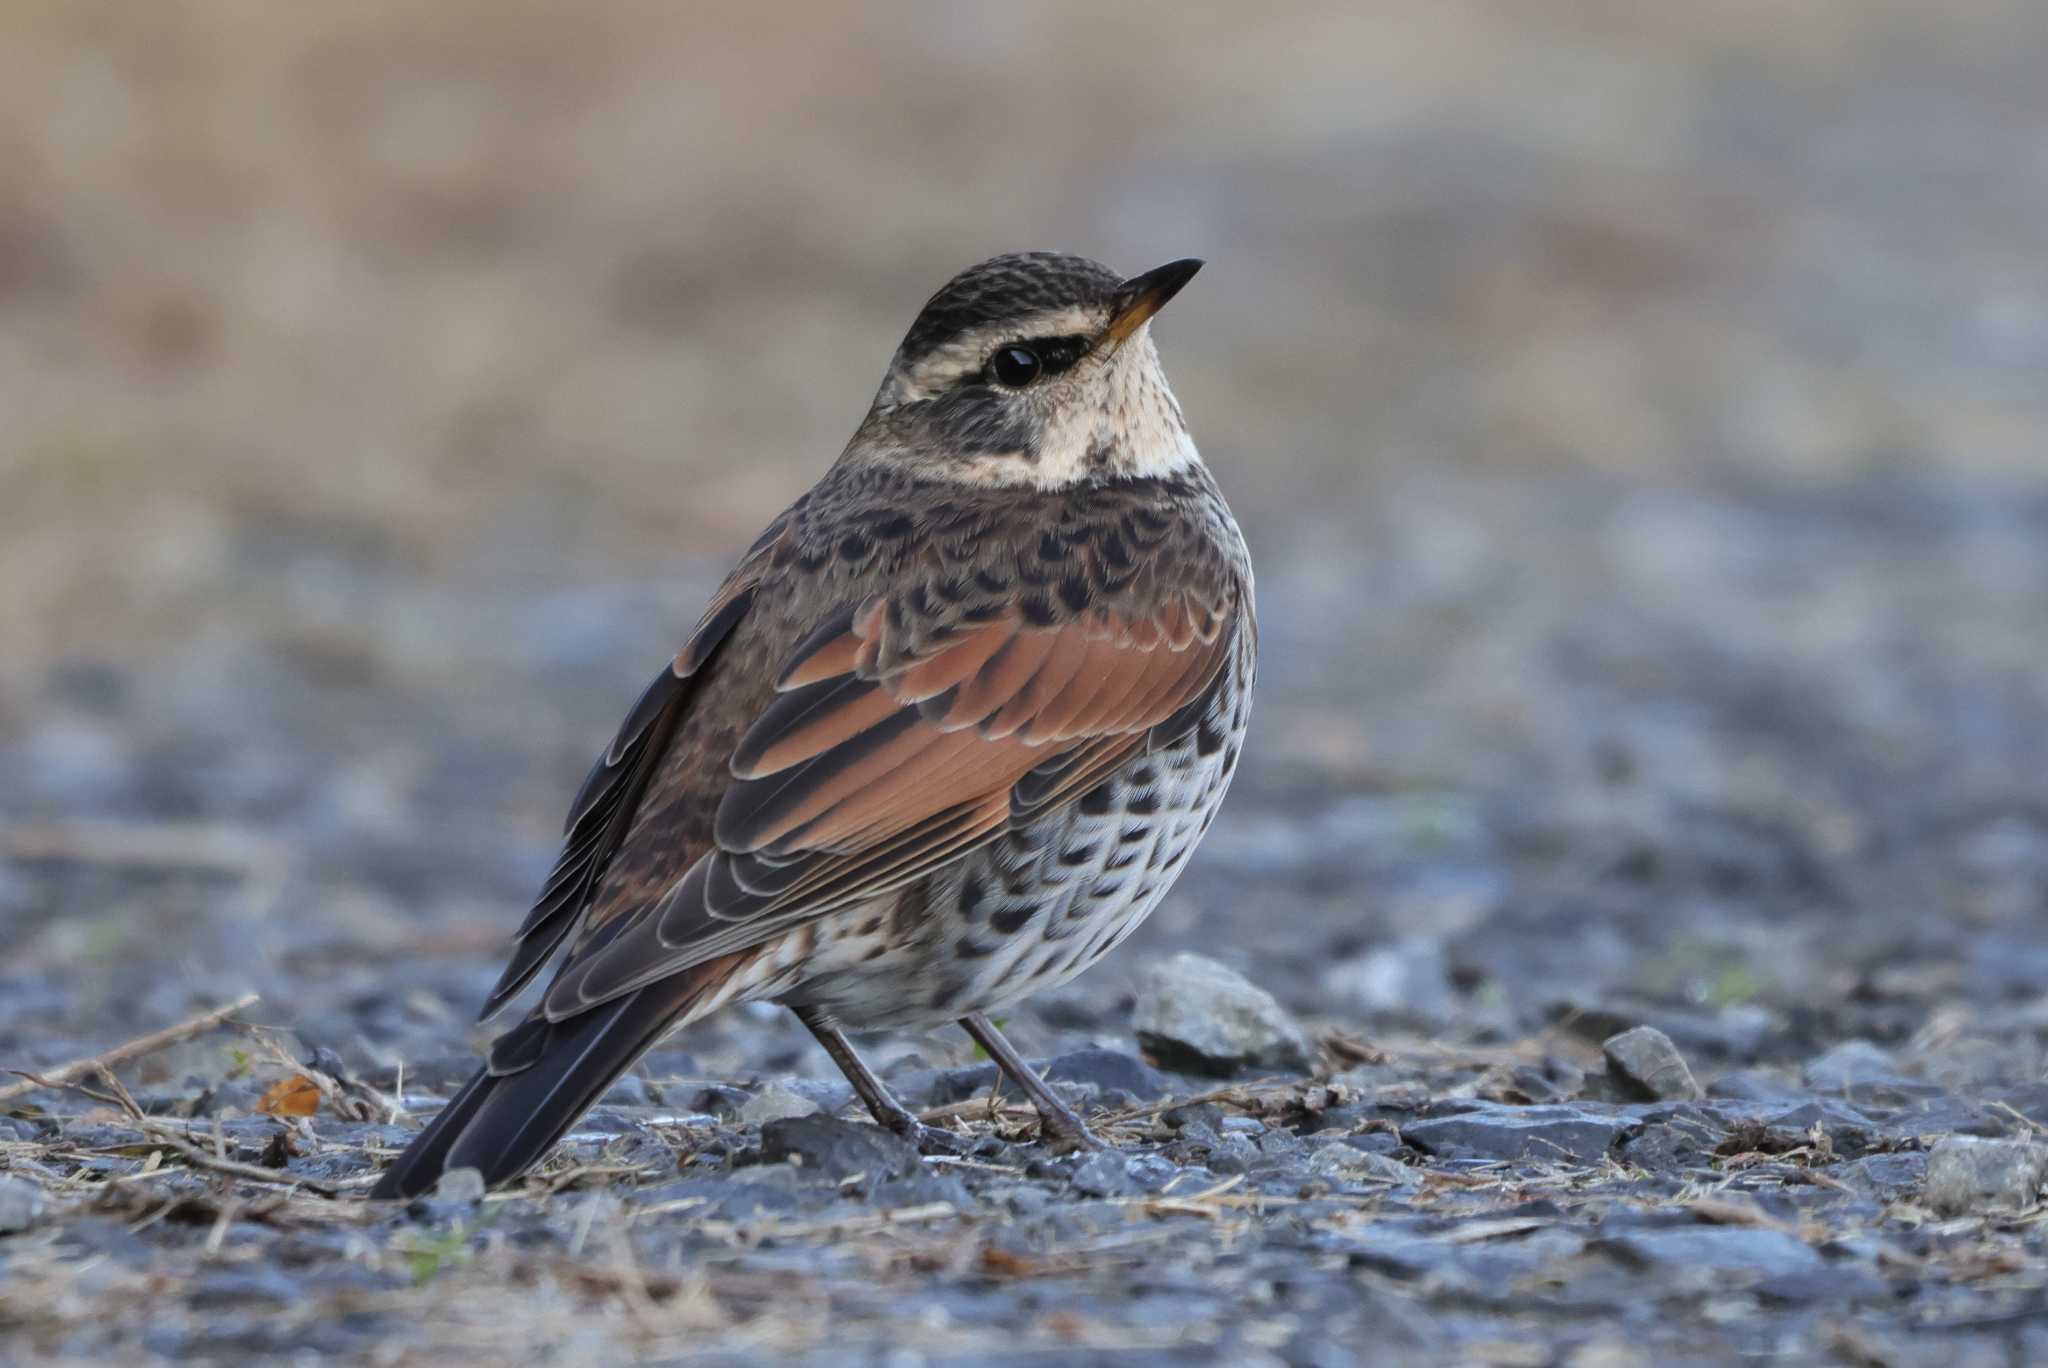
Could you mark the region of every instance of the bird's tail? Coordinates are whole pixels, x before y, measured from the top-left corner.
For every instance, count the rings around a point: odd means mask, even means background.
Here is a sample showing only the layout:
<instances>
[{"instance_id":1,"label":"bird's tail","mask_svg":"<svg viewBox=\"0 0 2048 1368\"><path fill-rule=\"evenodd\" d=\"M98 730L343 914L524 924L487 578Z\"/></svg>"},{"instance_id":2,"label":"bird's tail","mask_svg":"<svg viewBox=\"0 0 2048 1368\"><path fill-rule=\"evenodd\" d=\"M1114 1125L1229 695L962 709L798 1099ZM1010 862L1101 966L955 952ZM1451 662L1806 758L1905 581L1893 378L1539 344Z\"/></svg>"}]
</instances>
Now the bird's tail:
<instances>
[{"instance_id":1,"label":"bird's tail","mask_svg":"<svg viewBox=\"0 0 2048 1368\"><path fill-rule=\"evenodd\" d=\"M479 1169L488 1187L516 1178L544 1155L633 1063L669 1030L704 1005L702 992L687 981L664 980L556 1023L536 1013L493 1043L489 1062L448 1103L385 1172L369 1195L374 1200L408 1198L432 1191L444 1171L467 1167Z\"/></svg>"}]
</instances>

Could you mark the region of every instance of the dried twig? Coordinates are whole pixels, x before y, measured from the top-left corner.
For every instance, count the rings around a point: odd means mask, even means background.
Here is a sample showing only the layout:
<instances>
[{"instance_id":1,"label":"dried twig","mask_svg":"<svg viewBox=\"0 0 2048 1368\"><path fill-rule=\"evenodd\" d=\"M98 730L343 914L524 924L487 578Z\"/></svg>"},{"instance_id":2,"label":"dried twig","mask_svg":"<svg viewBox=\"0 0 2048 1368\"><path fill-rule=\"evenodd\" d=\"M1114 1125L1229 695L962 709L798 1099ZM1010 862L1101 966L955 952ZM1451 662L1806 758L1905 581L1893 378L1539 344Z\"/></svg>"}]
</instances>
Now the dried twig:
<instances>
[{"instance_id":1,"label":"dried twig","mask_svg":"<svg viewBox=\"0 0 2048 1368\"><path fill-rule=\"evenodd\" d=\"M1264 1097L1323 1086L1303 1079L1269 1079L1229 1085L1187 1097L1173 1097L1148 1105L1121 1110L1099 1117L1103 1125L1115 1125L1154 1118L1172 1110L1214 1102L1245 1106Z\"/></svg>"},{"instance_id":2,"label":"dried twig","mask_svg":"<svg viewBox=\"0 0 2048 1368\"><path fill-rule=\"evenodd\" d=\"M998 1117L1027 1117L1035 1114L1032 1107L1026 1102L999 1103L993 1095L982 1095L955 1102L928 1107L918 1113L919 1119L925 1122L943 1122L955 1120L992 1120Z\"/></svg>"},{"instance_id":3,"label":"dried twig","mask_svg":"<svg viewBox=\"0 0 2048 1368\"><path fill-rule=\"evenodd\" d=\"M230 1017L260 1000L258 993L250 992L230 1003L196 1015L176 1024L134 1039L99 1054L70 1061L45 1072L39 1076L16 1070L25 1081L0 1087L0 1103L45 1087L63 1087L73 1080L96 1074L110 1074L113 1068L201 1034L222 1024Z\"/></svg>"}]
</instances>

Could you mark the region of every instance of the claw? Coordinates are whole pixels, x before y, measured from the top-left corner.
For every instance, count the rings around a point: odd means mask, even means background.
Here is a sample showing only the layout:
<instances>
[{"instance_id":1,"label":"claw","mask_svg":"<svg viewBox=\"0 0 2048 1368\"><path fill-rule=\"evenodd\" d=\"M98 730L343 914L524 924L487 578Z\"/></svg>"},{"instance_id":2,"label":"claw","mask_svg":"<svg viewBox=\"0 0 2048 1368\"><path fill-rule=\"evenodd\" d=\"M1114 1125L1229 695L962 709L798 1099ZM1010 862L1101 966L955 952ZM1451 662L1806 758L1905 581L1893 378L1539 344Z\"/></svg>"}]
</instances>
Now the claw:
<instances>
[{"instance_id":1,"label":"claw","mask_svg":"<svg viewBox=\"0 0 2048 1368\"><path fill-rule=\"evenodd\" d=\"M976 1142L974 1138L922 1123L913 1121L909 1127L896 1129L896 1133L915 1147L922 1156L967 1157Z\"/></svg>"},{"instance_id":2,"label":"claw","mask_svg":"<svg viewBox=\"0 0 2048 1368\"><path fill-rule=\"evenodd\" d=\"M1099 1152L1115 1148L1099 1138L1084 1124L1075 1119L1071 1124L1042 1115L1039 1128L1041 1142L1061 1153L1071 1150L1083 1152Z\"/></svg>"}]
</instances>

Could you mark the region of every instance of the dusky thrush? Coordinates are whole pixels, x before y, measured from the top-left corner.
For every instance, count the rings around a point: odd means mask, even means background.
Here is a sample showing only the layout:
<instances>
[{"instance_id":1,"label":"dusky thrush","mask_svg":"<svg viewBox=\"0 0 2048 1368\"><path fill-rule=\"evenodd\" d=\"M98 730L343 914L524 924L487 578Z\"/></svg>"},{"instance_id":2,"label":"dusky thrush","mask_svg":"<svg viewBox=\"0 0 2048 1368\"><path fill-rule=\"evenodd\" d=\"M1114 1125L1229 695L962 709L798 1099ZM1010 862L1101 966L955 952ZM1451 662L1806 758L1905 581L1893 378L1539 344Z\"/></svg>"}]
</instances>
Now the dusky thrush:
<instances>
[{"instance_id":1,"label":"dusky thrush","mask_svg":"<svg viewBox=\"0 0 2048 1368\"><path fill-rule=\"evenodd\" d=\"M1129 279L1078 256L1025 252L966 269L929 299L895 353L870 410L830 471L766 528L716 593L688 641L646 689L572 801L564 845L482 1015L499 1012L566 947L538 1006L492 1044L487 1061L379 1180L373 1198L429 1192L445 1170L471 1166L496 1185L531 1167L638 1057L667 1033L731 1003L765 999L789 1005L843 1070L877 1121L930 1150L958 1143L905 1110L858 1058L842 1031L960 1023L1036 1105L1046 1132L1083 1147L1099 1143L985 1016L1079 973L1131 934L1174 882L1217 809L1239 756L1256 668L1253 580L1246 547L1165 380L1148 322L1202 264L1181 260Z\"/></svg>"}]
</instances>

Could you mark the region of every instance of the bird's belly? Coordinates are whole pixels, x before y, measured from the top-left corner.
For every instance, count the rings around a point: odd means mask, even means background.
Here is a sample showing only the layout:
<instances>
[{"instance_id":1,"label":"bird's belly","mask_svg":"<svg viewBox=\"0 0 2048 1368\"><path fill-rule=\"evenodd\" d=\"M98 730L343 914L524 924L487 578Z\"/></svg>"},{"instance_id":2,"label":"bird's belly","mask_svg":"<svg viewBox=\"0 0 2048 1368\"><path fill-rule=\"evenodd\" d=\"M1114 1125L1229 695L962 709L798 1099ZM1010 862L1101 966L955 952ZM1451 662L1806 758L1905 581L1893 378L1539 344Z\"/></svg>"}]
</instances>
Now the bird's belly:
<instances>
[{"instance_id":1,"label":"bird's belly","mask_svg":"<svg viewBox=\"0 0 2048 1368\"><path fill-rule=\"evenodd\" d=\"M1148 916L1179 875L1220 804L1240 749L1245 709L1237 700L1225 700L1220 731L1206 729L1128 762L1084 797L1026 828L1008 833L927 879L864 910L824 919L812 972L782 1000L818 1008L842 1026L857 1029L922 1029L980 1011L992 1011L1076 976L1118 944Z\"/></svg>"}]
</instances>

